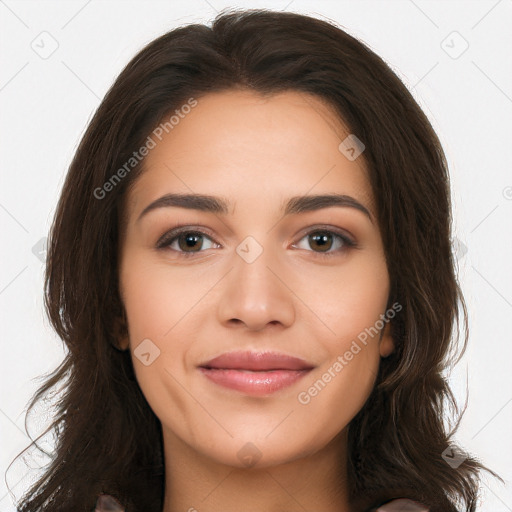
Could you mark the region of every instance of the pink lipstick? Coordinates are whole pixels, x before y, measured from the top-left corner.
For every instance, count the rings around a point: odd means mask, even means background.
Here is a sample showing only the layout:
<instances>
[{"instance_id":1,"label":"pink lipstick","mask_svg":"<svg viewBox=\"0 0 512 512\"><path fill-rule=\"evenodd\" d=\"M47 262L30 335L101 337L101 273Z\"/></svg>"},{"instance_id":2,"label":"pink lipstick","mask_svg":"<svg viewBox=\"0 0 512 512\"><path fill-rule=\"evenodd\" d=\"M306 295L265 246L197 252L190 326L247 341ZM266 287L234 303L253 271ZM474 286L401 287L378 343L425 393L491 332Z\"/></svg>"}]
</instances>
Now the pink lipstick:
<instances>
[{"instance_id":1,"label":"pink lipstick","mask_svg":"<svg viewBox=\"0 0 512 512\"><path fill-rule=\"evenodd\" d=\"M199 365L199 370L209 379L216 384L248 394L259 396L267 395L290 386L300 379L315 367L315 366L299 358L274 352L228 352Z\"/></svg>"}]
</instances>

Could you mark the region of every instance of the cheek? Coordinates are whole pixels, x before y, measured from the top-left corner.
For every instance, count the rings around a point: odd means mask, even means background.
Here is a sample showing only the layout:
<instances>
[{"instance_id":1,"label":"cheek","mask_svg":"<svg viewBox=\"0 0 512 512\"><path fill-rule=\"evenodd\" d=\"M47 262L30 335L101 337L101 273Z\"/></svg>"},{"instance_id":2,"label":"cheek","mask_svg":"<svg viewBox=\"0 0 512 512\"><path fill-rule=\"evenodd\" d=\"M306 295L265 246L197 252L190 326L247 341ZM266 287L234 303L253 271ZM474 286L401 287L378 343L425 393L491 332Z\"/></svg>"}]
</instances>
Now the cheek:
<instances>
[{"instance_id":1,"label":"cheek","mask_svg":"<svg viewBox=\"0 0 512 512\"><path fill-rule=\"evenodd\" d=\"M352 340L359 336L378 339L375 335L375 326L385 311L389 295L389 279L386 266L383 259L374 257L355 260L345 267L329 268L329 272L323 271L309 274L307 279L301 280L301 293L309 309L314 312L320 321L316 329L328 343L329 350L333 355L348 350ZM377 327L379 331L383 327L380 321ZM377 343L373 343L371 347L378 348Z\"/></svg>"},{"instance_id":2,"label":"cheek","mask_svg":"<svg viewBox=\"0 0 512 512\"><path fill-rule=\"evenodd\" d=\"M168 411L171 402L174 411L185 411L190 405L190 398L180 388L179 384L185 371L185 359L201 324L194 317L201 308L193 307L211 286L206 280L196 279L191 283L189 276L179 269L172 270L168 266L149 261L148 255L133 249L123 260L120 275L122 295L128 321L128 332L134 370L139 385L147 401L157 416L162 419Z\"/></svg>"},{"instance_id":3,"label":"cheek","mask_svg":"<svg viewBox=\"0 0 512 512\"><path fill-rule=\"evenodd\" d=\"M123 298L129 323L130 338L133 345L145 338L154 338L161 341L168 336L172 336L172 329L191 311L199 296L206 293L207 289L206 285L199 276L191 282L190 275L179 269L172 270L167 266L153 262L146 255L134 253L125 258L121 269L120 278Z\"/></svg>"},{"instance_id":4,"label":"cheek","mask_svg":"<svg viewBox=\"0 0 512 512\"><path fill-rule=\"evenodd\" d=\"M296 395L296 401L300 408L296 417L302 416L304 428L309 424L312 430L318 430L315 437L315 445L320 446L332 439L337 433L346 428L361 409L371 393L377 376L380 362L379 345L380 330L376 326L385 307L387 296L376 298L354 297L346 303L346 309L337 318L333 317L331 323L336 333L336 337L323 337L323 347L328 355L324 363L320 366L306 379ZM310 423L314 417L314 426Z\"/></svg>"},{"instance_id":5,"label":"cheek","mask_svg":"<svg viewBox=\"0 0 512 512\"><path fill-rule=\"evenodd\" d=\"M330 280L317 280L317 284L323 282L325 293L310 294L308 303L313 311L318 311L324 325L321 337L323 347L328 355L325 361L304 383L296 397L305 417L314 417L316 422L325 426L321 433L322 439L328 439L347 426L364 404L371 392L377 375L380 362L379 341L381 331L385 325L381 316L385 313L389 291L389 278L383 259L376 259L363 265L350 267L350 271L340 271L332 275ZM320 336L320 327L315 329Z\"/></svg>"},{"instance_id":6,"label":"cheek","mask_svg":"<svg viewBox=\"0 0 512 512\"><path fill-rule=\"evenodd\" d=\"M349 362L340 350L340 360L336 359L322 368L304 384L297 396L298 407L294 419L298 420L304 431L314 439L311 448L318 448L322 447L348 426L353 419L363 407L373 388L378 368L378 359L372 354L362 351L356 354Z\"/></svg>"}]
</instances>

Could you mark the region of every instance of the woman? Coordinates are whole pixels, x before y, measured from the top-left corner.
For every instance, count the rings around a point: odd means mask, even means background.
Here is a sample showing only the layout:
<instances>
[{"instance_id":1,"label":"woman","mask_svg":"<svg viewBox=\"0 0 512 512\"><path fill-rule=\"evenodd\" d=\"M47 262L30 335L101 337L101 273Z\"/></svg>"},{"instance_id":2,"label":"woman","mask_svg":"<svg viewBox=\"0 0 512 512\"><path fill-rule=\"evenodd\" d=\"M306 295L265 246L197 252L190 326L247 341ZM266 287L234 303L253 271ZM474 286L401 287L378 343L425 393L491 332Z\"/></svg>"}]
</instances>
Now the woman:
<instances>
[{"instance_id":1,"label":"woman","mask_svg":"<svg viewBox=\"0 0 512 512\"><path fill-rule=\"evenodd\" d=\"M459 323L458 305L466 328L466 310L455 275L450 240L449 180L443 151L430 123L406 88L382 60L361 43L330 23L294 13L255 10L220 14L211 26L193 25L176 29L151 42L124 69L97 110L70 166L49 239L46 280L46 303L51 322L70 350L63 363L35 396L30 406L60 382L67 386L52 427L59 433L53 464L20 504L20 512L38 510L212 511L311 510L319 511L476 510L480 463L454 446L444 424L445 407L455 403L443 375Z\"/></svg>"}]
</instances>

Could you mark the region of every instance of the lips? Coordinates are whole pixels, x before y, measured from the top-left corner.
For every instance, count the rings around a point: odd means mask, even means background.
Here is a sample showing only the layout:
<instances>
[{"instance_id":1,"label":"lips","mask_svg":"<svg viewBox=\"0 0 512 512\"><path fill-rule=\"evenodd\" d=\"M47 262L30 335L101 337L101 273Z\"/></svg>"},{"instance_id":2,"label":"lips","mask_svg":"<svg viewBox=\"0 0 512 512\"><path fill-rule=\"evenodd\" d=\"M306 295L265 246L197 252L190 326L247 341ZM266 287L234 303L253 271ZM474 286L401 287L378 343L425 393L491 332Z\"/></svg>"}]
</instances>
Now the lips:
<instances>
[{"instance_id":1,"label":"lips","mask_svg":"<svg viewBox=\"0 0 512 512\"><path fill-rule=\"evenodd\" d=\"M233 389L247 394L258 395L266 395L292 385L316 366L302 359L284 354L272 352L232 352L226 353L199 365L199 369L208 379L221 386Z\"/></svg>"},{"instance_id":2,"label":"lips","mask_svg":"<svg viewBox=\"0 0 512 512\"><path fill-rule=\"evenodd\" d=\"M229 369L259 371L279 370L302 370L311 369L315 366L303 360L289 355L272 352L233 352L223 354L199 366L212 369Z\"/></svg>"}]
</instances>

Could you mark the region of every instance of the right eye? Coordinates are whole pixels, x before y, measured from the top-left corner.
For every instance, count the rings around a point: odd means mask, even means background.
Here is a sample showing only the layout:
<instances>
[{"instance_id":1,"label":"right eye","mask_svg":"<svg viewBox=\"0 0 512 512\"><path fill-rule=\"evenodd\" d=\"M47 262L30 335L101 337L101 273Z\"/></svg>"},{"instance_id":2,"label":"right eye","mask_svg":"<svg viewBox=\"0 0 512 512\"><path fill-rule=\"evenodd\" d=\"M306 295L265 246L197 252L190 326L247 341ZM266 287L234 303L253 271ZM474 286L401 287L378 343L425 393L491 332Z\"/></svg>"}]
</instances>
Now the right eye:
<instances>
[{"instance_id":1,"label":"right eye","mask_svg":"<svg viewBox=\"0 0 512 512\"><path fill-rule=\"evenodd\" d=\"M172 230L164 234L159 240L156 245L157 248L164 250L170 249L180 254L179 256L190 257L195 253L202 252L201 249L204 249L204 243L203 241L205 238L215 245L219 245L210 238L205 232L198 230L193 230L188 227L180 227ZM206 249L213 248L211 247L206 247Z\"/></svg>"}]
</instances>

